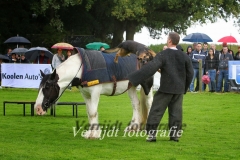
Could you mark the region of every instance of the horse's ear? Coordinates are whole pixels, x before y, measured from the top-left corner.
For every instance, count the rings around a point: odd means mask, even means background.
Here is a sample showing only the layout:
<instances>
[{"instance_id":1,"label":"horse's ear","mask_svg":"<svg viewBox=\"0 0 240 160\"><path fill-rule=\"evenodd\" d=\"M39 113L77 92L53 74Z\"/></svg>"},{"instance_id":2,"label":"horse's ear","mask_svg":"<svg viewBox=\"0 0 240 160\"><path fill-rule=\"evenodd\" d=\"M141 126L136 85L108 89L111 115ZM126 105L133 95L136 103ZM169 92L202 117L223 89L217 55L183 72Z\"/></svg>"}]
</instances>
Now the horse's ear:
<instances>
[{"instance_id":1,"label":"horse's ear","mask_svg":"<svg viewBox=\"0 0 240 160\"><path fill-rule=\"evenodd\" d=\"M44 77L46 75L41 71L43 70L40 70L41 76Z\"/></svg>"},{"instance_id":2,"label":"horse's ear","mask_svg":"<svg viewBox=\"0 0 240 160\"><path fill-rule=\"evenodd\" d=\"M55 68L52 74L51 73L51 78L49 79L54 80L56 75L56 70Z\"/></svg>"}]
</instances>

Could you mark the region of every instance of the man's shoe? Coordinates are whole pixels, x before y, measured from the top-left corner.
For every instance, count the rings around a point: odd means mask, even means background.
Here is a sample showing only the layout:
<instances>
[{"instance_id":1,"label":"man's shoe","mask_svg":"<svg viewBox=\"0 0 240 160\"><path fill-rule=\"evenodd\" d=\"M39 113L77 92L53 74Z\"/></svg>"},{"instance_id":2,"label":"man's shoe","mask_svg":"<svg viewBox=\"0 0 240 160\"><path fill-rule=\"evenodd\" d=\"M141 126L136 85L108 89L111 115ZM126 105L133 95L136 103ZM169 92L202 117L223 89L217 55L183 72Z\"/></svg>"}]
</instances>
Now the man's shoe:
<instances>
[{"instance_id":1,"label":"man's shoe","mask_svg":"<svg viewBox=\"0 0 240 160\"><path fill-rule=\"evenodd\" d=\"M179 139L177 138L172 138L174 137L170 138L170 141L179 142Z\"/></svg>"},{"instance_id":2,"label":"man's shoe","mask_svg":"<svg viewBox=\"0 0 240 160\"><path fill-rule=\"evenodd\" d=\"M156 137L152 135L148 135L148 137L146 139L147 142L156 142Z\"/></svg>"}]
</instances>

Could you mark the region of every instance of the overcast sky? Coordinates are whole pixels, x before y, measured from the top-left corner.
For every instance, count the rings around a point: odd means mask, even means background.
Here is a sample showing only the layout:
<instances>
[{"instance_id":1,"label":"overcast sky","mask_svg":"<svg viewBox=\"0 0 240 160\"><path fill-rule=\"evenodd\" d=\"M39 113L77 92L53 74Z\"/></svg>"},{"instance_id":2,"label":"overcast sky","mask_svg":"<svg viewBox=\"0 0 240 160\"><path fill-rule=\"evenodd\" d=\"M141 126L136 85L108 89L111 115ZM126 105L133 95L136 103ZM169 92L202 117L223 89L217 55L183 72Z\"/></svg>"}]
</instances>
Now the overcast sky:
<instances>
[{"instance_id":1,"label":"overcast sky","mask_svg":"<svg viewBox=\"0 0 240 160\"><path fill-rule=\"evenodd\" d=\"M228 20L230 21L226 22L223 20L219 20L219 21L215 23L211 23L200 26L201 25L195 26L197 25L193 26L187 30L187 34L196 33L194 32L204 33L208 35L213 41L212 43L220 44L221 43L217 42L222 37L231 35L235 37L239 43L237 44L240 44L240 35L238 31L238 28L233 25L233 20ZM140 33L136 33L134 36L134 40L138 42L142 43L148 46L152 44L158 44L165 43L168 36L162 35L162 39L160 39L156 40L151 38L147 29L146 28L142 28L142 32ZM187 35L180 35L182 40L182 38L183 38ZM187 43L189 42L184 42L181 40L180 43Z\"/></svg>"}]
</instances>

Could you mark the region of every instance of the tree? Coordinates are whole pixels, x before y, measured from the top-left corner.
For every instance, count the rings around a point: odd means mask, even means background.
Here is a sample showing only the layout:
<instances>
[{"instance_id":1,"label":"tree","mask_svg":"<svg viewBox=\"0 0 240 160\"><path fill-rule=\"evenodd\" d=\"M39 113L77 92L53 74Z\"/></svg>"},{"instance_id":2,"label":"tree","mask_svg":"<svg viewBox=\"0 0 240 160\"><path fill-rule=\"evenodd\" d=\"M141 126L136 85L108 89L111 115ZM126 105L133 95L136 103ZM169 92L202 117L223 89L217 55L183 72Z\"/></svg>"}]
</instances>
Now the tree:
<instances>
[{"instance_id":1,"label":"tree","mask_svg":"<svg viewBox=\"0 0 240 160\"><path fill-rule=\"evenodd\" d=\"M123 41L123 34L126 30L126 40L134 40L134 34L140 30L144 25L148 28L152 37L155 38L160 38L161 33L163 32L175 31L179 33L185 33L188 28L195 23L201 24L215 22L218 18L228 20L228 17L239 17L240 9L240 2L237 0L217 0L213 1L207 0L202 1L194 0L115 0L41 0L37 1L33 0L14 0L10 1L0 1L0 19L2 23L0 27L1 34L0 41L2 42L8 38L15 35L39 35L33 44L43 44L49 46L54 42L63 40L65 36L71 34L92 35L96 36L96 40L108 42L113 48ZM240 26L240 20L235 24Z\"/></svg>"},{"instance_id":2,"label":"tree","mask_svg":"<svg viewBox=\"0 0 240 160\"><path fill-rule=\"evenodd\" d=\"M150 31L150 35L154 38L159 38L164 29L166 33L170 31L175 31L181 34L186 32L187 28L196 23L202 24L211 22L215 22L219 18L225 19L227 22L227 18L231 16L237 17L240 12L240 8L239 1L235 0L230 1L224 0L226 1L218 0L214 1L214 3L208 0L203 1L193 0L181 0L183 1L175 0L151 0L145 1L139 0L134 2L140 7L136 10L142 10L147 12L140 12L138 15L134 16L130 14L127 14L128 9L119 7L114 11L112 15L116 17L120 21L124 20L128 22L126 25L126 35L131 35L126 37L127 41L129 39L133 40L133 36L135 32L133 28L138 28L142 26L146 26ZM131 2L130 1L126 1L122 0L121 2L126 4ZM122 12L126 12L126 14L121 14ZM134 6L135 10L138 6ZM131 30L127 30L130 26Z\"/></svg>"},{"instance_id":3,"label":"tree","mask_svg":"<svg viewBox=\"0 0 240 160\"><path fill-rule=\"evenodd\" d=\"M180 1L174 0L166 0L168 1L163 0L157 1L153 0L149 0L146 6L147 6L148 13L146 14L147 20L143 25L147 26L151 34L150 35L154 38L160 38L157 36L161 35L162 28L166 30L166 32L171 31L175 31L181 33L185 33L188 27L189 27L195 23L202 24L207 23L211 23L215 22L218 18L227 20L230 16L237 17L240 12L240 5L239 1L235 0L228 1L226 0L216 0L213 2L209 0L202 1L194 0L189 1L187 0Z\"/></svg>"}]
</instances>

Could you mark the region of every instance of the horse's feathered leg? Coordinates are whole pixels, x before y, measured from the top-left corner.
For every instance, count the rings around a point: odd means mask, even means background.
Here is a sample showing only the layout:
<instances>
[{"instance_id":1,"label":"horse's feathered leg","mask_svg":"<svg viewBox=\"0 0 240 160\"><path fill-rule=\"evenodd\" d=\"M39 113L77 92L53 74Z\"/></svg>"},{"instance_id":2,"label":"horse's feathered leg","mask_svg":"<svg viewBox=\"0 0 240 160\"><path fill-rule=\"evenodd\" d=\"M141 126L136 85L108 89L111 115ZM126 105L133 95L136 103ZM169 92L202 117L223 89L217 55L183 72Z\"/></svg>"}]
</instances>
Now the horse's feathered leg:
<instances>
[{"instance_id":1,"label":"horse's feathered leg","mask_svg":"<svg viewBox=\"0 0 240 160\"><path fill-rule=\"evenodd\" d=\"M136 87L131 87L128 91L129 98L130 98L133 109L133 114L132 119L129 126L124 130L128 131L135 130L139 130L141 128L142 120L142 116L140 106L140 102L137 95Z\"/></svg>"},{"instance_id":2,"label":"horse's feathered leg","mask_svg":"<svg viewBox=\"0 0 240 160\"><path fill-rule=\"evenodd\" d=\"M133 109L133 116L129 126L125 129L125 131L138 130L145 129L145 126L148 115L152 104L153 99L153 95L151 87L148 95L146 95L143 88L141 88L140 93L140 102L137 95L136 87L133 87L128 90L128 94L131 100L132 105Z\"/></svg>"},{"instance_id":3,"label":"horse's feathered leg","mask_svg":"<svg viewBox=\"0 0 240 160\"><path fill-rule=\"evenodd\" d=\"M140 107L142 110L142 122L144 125L145 126L147 119L152 103L153 99L153 95L152 88L151 88L149 93L147 96L145 93L143 89L144 88L141 88L140 93ZM143 129L142 127L141 129Z\"/></svg>"},{"instance_id":4,"label":"horse's feathered leg","mask_svg":"<svg viewBox=\"0 0 240 160\"><path fill-rule=\"evenodd\" d=\"M91 87L90 87L86 89L90 91L85 92L81 92L86 104L88 117L89 123L89 130L85 132L85 133L84 137L87 139L91 139L100 138L101 134L101 129L99 125L98 118L98 105L100 96L100 92L102 85L98 85ZM89 92L88 93L88 94L85 93Z\"/></svg>"}]
</instances>

